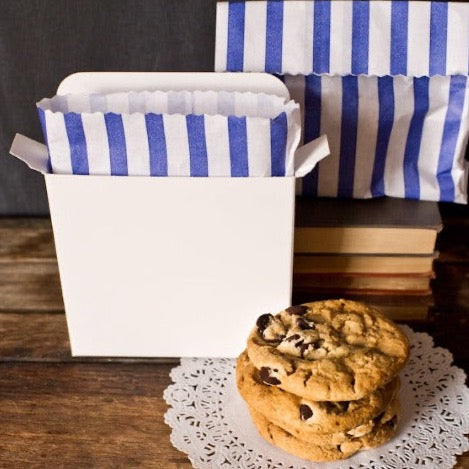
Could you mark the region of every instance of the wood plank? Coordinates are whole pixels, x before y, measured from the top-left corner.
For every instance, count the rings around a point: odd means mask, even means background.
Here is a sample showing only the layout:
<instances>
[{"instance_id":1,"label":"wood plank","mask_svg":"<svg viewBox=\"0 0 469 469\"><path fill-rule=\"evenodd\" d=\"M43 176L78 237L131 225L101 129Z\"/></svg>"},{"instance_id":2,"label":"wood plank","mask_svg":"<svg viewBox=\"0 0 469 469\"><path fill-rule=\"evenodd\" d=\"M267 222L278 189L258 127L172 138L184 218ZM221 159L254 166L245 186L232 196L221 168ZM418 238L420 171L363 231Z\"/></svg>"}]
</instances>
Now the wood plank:
<instances>
[{"instance_id":1,"label":"wood plank","mask_svg":"<svg viewBox=\"0 0 469 469\"><path fill-rule=\"evenodd\" d=\"M169 373L171 365L127 364L62 364L2 363L0 367L2 382L0 390L0 404L2 424L0 431L0 467L28 468L33 467L47 468L110 467L187 468L192 467L185 456L173 448L169 440L170 430L164 422L163 416L167 408L162 396L163 391L170 382Z\"/></svg>"},{"instance_id":2,"label":"wood plank","mask_svg":"<svg viewBox=\"0 0 469 469\"><path fill-rule=\"evenodd\" d=\"M21 360L50 360L61 361L70 359L70 349L65 314L30 314L26 317L21 313L0 313L0 361Z\"/></svg>"},{"instance_id":3,"label":"wood plank","mask_svg":"<svg viewBox=\"0 0 469 469\"><path fill-rule=\"evenodd\" d=\"M55 261L32 262L26 261L0 262L0 311L11 310L26 311L34 311L63 312L64 310L59 276L57 262Z\"/></svg>"},{"instance_id":4,"label":"wood plank","mask_svg":"<svg viewBox=\"0 0 469 469\"><path fill-rule=\"evenodd\" d=\"M50 219L46 218L0 218L0 262L8 262L18 260L31 262L49 260L55 260L56 256Z\"/></svg>"},{"instance_id":5,"label":"wood plank","mask_svg":"<svg viewBox=\"0 0 469 469\"><path fill-rule=\"evenodd\" d=\"M101 467L191 468L186 456L173 448L169 440L170 430L163 421L167 406L162 397L163 390L170 384L169 373L171 366L159 364L71 364L1 363L0 368L2 383L0 390L0 403L2 422L0 430L0 461L3 467L27 468L34 467ZM458 469L469 469L469 456L459 457Z\"/></svg>"},{"instance_id":6,"label":"wood plank","mask_svg":"<svg viewBox=\"0 0 469 469\"><path fill-rule=\"evenodd\" d=\"M166 363L173 364L178 362L178 358L164 357L144 358L108 357L72 357L70 347L65 314L31 313L27 314L4 312L0 314L0 362L35 362L58 363L96 362L115 363Z\"/></svg>"},{"instance_id":7,"label":"wood plank","mask_svg":"<svg viewBox=\"0 0 469 469\"><path fill-rule=\"evenodd\" d=\"M63 304L51 223L48 218L0 218L0 310L37 311L49 311L63 312Z\"/></svg>"},{"instance_id":8,"label":"wood plank","mask_svg":"<svg viewBox=\"0 0 469 469\"><path fill-rule=\"evenodd\" d=\"M169 440L170 429L162 421L166 406L162 398L163 389L170 383L168 372L175 363L162 363L169 359L144 359L72 358L70 354L65 315L48 313L63 311L51 226L48 219L0 219L0 374L2 378L0 389L0 404L2 424L0 431L0 467L28 468L33 467L143 467L167 469L185 469L191 466L185 455L174 449ZM469 325L469 210L465 207L450 208L442 214L446 226L439 238L440 258L436 263L437 278L433 283L435 305L427 322L413 323L412 328L431 333L437 345L448 348L455 355L455 364L469 371L469 350L466 344ZM459 458L455 469L469 469L469 452ZM398 297L389 302L396 310L405 311L405 304Z\"/></svg>"}]
</instances>

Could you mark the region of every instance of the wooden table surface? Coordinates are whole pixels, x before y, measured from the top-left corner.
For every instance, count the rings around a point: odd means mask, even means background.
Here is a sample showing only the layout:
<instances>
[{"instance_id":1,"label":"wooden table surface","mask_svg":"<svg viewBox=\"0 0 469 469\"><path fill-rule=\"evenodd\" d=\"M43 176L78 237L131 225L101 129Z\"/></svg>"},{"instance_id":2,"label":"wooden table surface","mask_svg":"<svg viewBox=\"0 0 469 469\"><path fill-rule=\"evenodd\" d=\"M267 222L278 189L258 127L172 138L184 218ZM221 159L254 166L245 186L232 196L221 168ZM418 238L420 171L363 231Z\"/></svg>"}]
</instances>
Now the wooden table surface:
<instances>
[{"instance_id":1,"label":"wooden table surface","mask_svg":"<svg viewBox=\"0 0 469 469\"><path fill-rule=\"evenodd\" d=\"M162 419L167 407L162 397L163 391L170 382L169 372L178 360L148 359L71 359L50 224L47 219L0 219L0 468L152 468L171 469L192 467L185 455L172 447L169 437L170 431ZM453 354L457 365L469 372L469 222L468 207L441 205L445 228L437 240L441 255L435 266L437 277L433 284L435 304L427 321L410 324L416 329L432 333L436 344L448 348ZM469 469L469 452L458 457L457 469ZM406 300L403 296L400 300L404 309Z\"/></svg>"}]
</instances>

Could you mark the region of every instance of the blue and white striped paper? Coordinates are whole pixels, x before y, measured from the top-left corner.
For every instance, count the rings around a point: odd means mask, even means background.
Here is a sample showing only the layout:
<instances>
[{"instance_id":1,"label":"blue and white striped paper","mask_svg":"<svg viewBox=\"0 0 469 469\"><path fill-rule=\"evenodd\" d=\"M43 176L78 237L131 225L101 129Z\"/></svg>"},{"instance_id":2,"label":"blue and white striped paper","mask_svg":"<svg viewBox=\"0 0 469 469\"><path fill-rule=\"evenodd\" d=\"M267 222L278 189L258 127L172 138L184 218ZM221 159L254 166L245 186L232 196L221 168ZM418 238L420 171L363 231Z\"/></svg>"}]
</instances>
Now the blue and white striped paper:
<instances>
[{"instance_id":1,"label":"blue and white striped paper","mask_svg":"<svg viewBox=\"0 0 469 469\"><path fill-rule=\"evenodd\" d=\"M385 195L417 199L466 202L468 165L463 156L468 139L469 3L453 3L418 1L343 0L325 1L276 1L223 2L217 5L216 71L265 71L280 74L290 92L292 98L299 102L303 118L303 136L305 143L319 134L327 134L332 154L299 183L299 192L308 195L363 198Z\"/></svg>"},{"instance_id":2,"label":"blue and white striped paper","mask_svg":"<svg viewBox=\"0 0 469 469\"><path fill-rule=\"evenodd\" d=\"M356 76L350 75L342 77L325 75L287 76L283 77L292 97L303 107L304 141L308 142L321 134L327 134L332 155L318 164L315 169L302 180L302 193L309 195L367 198L385 195L404 198L466 203L467 193L468 162L464 160L464 150L467 143L469 124L469 85L467 76L397 77Z\"/></svg>"},{"instance_id":3,"label":"blue and white striped paper","mask_svg":"<svg viewBox=\"0 0 469 469\"><path fill-rule=\"evenodd\" d=\"M215 71L264 71L280 74L351 74L424 76L469 74L469 2L448 2L388 0L318 0L314 1L274 0L270 1L226 2L217 4L216 60Z\"/></svg>"},{"instance_id":4,"label":"blue and white striped paper","mask_svg":"<svg viewBox=\"0 0 469 469\"><path fill-rule=\"evenodd\" d=\"M45 99L38 103L38 110L50 158L50 172L61 174L85 174L131 176L212 176L245 177L294 176L295 172L294 155L301 136L300 112L298 104L276 96L264 94L204 91L182 91L158 92L118 93L106 95L68 95Z\"/></svg>"}]
</instances>

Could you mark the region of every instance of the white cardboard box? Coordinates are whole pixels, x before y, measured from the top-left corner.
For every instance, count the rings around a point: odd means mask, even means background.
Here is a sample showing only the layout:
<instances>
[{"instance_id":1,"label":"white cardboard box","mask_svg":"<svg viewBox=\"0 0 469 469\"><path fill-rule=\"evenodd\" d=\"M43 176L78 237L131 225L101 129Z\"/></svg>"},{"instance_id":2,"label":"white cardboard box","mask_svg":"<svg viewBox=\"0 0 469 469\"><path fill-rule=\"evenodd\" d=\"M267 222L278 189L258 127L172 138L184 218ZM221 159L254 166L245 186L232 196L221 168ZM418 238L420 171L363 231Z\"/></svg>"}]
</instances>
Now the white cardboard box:
<instances>
[{"instance_id":1,"label":"white cardboard box","mask_svg":"<svg viewBox=\"0 0 469 469\"><path fill-rule=\"evenodd\" d=\"M279 311L290 304L293 242L295 178L177 178L57 175L45 174L47 189L72 352L73 356L236 356L243 350L248 333L260 314ZM213 89L261 91L288 97L288 91L279 80L267 74L161 73L79 73L66 78L58 88L58 94L164 89ZM45 151L45 147L29 142L23 137L12 146L12 153L18 155Z\"/></svg>"}]
</instances>

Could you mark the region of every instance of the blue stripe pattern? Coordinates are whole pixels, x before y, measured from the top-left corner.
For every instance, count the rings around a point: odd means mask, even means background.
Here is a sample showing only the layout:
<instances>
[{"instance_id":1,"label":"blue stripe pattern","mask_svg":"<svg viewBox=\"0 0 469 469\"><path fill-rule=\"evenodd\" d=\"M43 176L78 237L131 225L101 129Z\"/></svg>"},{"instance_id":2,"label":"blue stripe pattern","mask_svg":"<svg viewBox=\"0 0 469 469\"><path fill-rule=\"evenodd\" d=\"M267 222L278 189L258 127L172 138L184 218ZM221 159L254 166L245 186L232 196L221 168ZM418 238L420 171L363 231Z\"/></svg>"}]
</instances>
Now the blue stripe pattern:
<instances>
[{"instance_id":1,"label":"blue stripe pattern","mask_svg":"<svg viewBox=\"0 0 469 469\"><path fill-rule=\"evenodd\" d=\"M275 177L280 177L285 176L286 171L285 164L286 149L288 129L288 125L286 113L282 112L279 116L271 120L270 126L271 140L271 175Z\"/></svg>"},{"instance_id":2,"label":"blue stripe pattern","mask_svg":"<svg viewBox=\"0 0 469 469\"><path fill-rule=\"evenodd\" d=\"M391 46L390 71L391 75L396 75L400 74L405 75L407 74L407 50L408 28L408 1L393 0L391 7Z\"/></svg>"},{"instance_id":3,"label":"blue stripe pattern","mask_svg":"<svg viewBox=\"0 0 469 469\"><path fill-rule=\"evenodd\" d=\"M459 135L467 85L467 76L452 76L450 80L449 101L445 121L437 171L437 178L440 189L440 200L452 202L455 198L455 189L453 179L451 174L457 141Z\"/></svg>"},{"instance_id":4,"label":"blue stripe pattern","mask_svg":"<svg viewBox=\"0 0 469 469\"><path fill-rule=\"evenodd\" d=\"M206 143L205 126L204 115L192 115L186 115L186 121L188 137L190 160L190 176L207 177L208 175L208 163Z\"/></svg>"},{"instance_id":5,"label":"blue stripe pattern","mask_svg":"<svg viewBox=\"0 0 469 469\"><path fill-rule=\"evenodd\" d=\"M414 46L419 53L414 65L417 69L416 76L462 74L467 74L469 69L467 44L457 44L465 37L464 28L455 32L457 38L455 43L448 44L448 16L450 11L458 13L450 1L430 1L430 21L426 24L409 23L409 0L391 0L391 24L390 31L383 31L383 53L390 45L390 51L385 58L390 67L386 74L393 75L407 75L408 48L409 32L421 38ZM245 1L235 1L231 0L228 5L227 60L227 70L232 71L265 71L285 74L294 71L282 69L282 43L288 42L289 38L283 37L284 10L285 0L264 0L263 5L266 9L266 31L263 39L254 31L250 37L245 37L245 24L246 16ZM371 0L350 0L336 6L338 12L344 13L350 4L352 9L352 24L345 27L351 27L351 37L345 40L343 44L333 45L339 47L351 47L352 51L350 64L344 64L346 73L375 75L383 73L381 59L379 63L379 73L375 61L370 61L369 39L371 15L370 4ZM340 73L345 70L330 69L330 59L331 43L340 31L331 31L331 6L335 3L330 0L316 0L312 2L313 18L298 17L298 28L302 31L308 20L313 22L313 32L311 38L304 38L305 43L310 41L313 49L312 56L312 73ZM254 64L254 69L245 69L243 61L245 47L265 48L265 57L264 62ZM457 63L451 64L451 69L447 71L447 49L464 56L463 60ZM425 41L430 41L429 57L424 57L426 49ZM311 72L310 66L299 62L296 67L307 66L307 73ZM335 27L339 29L346 26L338 23ZM295 38L298 32L291 32ZM376 14L378 25L380 20ZM297 8L299 16L301 10ZM390 44L386 43L390 37Z\"/></svg>"},{"instance_id":6,"label":"blue stripe pattern","mask_svg":"<svg viewBox=\"0 0 469 469\"><path fill-rule=\"evenodd\" d=\"M331 5L329 0L315 0L314 5L313 52L313 73L328 73L330 66L330 37Z\"/></svg>"},{"instance_id":7,"label":"blue stripe pattern","mask_svg":"<svg viewBox=\"0 0 469 469\"><path fill-rule=\"evenodd\" d=\"M273 73L279 73L282 69L282 49L283 27L283 1L271 0L267 2L266 21L266 39L265 62L265 71Z\"/></svg>"},{"instance_id":8,"label":"blue stripe pattern","mask_svg":"<svg viewBox=\"0 0 469 469\"><path fill-rule=\"evenodd\" d=\"M429 69L429 75L446 75L446 57L447 35L448 9L448 4L444 2L439 2L431 1L430 34L430 46Z\"/></svg>"},{"instance_id":9,"label":"blue stripe pattern","mask_svg":"<svg viewBox=\"0 0 469 469\"><path fill-rule=\"evenodd\" d=\"M74 113L66 113L64 116L65 125L70 148L71 161L73 174L88 175L89 171L86 140L83 127L81 115Z\"/></svg>"},{"instance_id":10,"label":"blue stripe pattern","mask_svg":"<svg viewBox=\"0 0 469 469\"><path fill-rule=\"evenodd\" d=\"M110 113L104 115L109 145L110 159L111 175L128 175L127 158L126 146L124 129L121 115Z\"/></svg>"},{"instance_id":11,"label":"blue stripe pattern","mask_svg":"<svg viewBox=\"0 0 469 469\"><path fill-rule=\"evenodd\" d=\"M418 163L424 123L429 107L429 77L413 78L414 88L414 112L410 124L409 132L407 138L403 163L405 194L405 198L416 199L420 198L420 185L418 167Z\"/></svg>"},{"instance_id":12,"label":"blue stripe pattern","mask_svg":"<svg viewBox=\"0 0 469 469\"><path fill-rule=\"evenodd\" d=\"M230 152L231 174L232 177L247 177L249 174L248 160L247 137L246 118L244 117L229 116L228 119L229 144Z\"/></svg>"},{"instance_id":13,"label":"blue stripe pattern","mask_svg":"<svg viewBox=\"0 0 469 469\"><path fill-rule=\"evenodd\" d=\"M315 75L309 75L305 77L304 122L304 142L307 143L320 136L321 126L321 87L322 77ZM315 196L317 195L318 187L319 165L316 165L312 171L303 178L303 195Z\"/></svg>"},{"instance_id":14,"label":"blue stripe pattern","mask_svg":"<svg viewBox=\"0 0 469 469\"><path fill-rule=\"evenodd\" d=\"M352 74L368 74L368 68L369 36L369 1L354 1L353 6L352 44L352 62L351 66Z\"/></svg>"},{"instance_id":15,"label":"blue stripe pattern","mask_svg":"<svg viewBox=\"0 0 469 469\"><path fill-rule=\"evenodd\" d=\"M385 195L384 179L385 165L390 137L393 126L394 118L394 108L395 104L394 97L393 77L388 76L378 77L378 91L379 113L375 157L373 167L371 183L371 193L373 197L377 197Z\"/></svg>"},{"instance_id":16,"label":"blue stripe pattern","mask_svg":"<svg viewBox=\"0 0 469 469\"><path fill-rule=\"evenodd\" d=\"M227 59L227 71L243 71L244 61L244 40L245 18L245 6L244 2L230 2L229 5L228 20Z\"/></svg>"},{"instance_id":17,"label":"blue stripe pattern","mask_svg":"<svg viewBox=\"0 0 469 469\"><path fill-rule=\"evenodd\" d=\"M167 151L165 133L162 114L152 114L145 114L145 119L148 141L149 147L150 169L150 176L167 176L168 172L167 155Z\"/></svg>"},{"instance_id":18,"label":"blue stripe pattern","mask_svg":"<svg viewBox=\"0 0 469 469\"><path fill-rule=\"evenodd\" d=\"M342 78L342 111L339 168L338 196L343 197L353 197L353 188L355 167L356 149L358 121L358 76L346 76Z\"/></svg>"},{"instance_id":19,"label":"blue stripe pattern","mask_svg":"<svg viewBox=\"0 0 469 469\"><path fill-rule=\"evenodd\" d=\"M40 123L42 130L44 138L44 142L47 147L48 147L48 142L47 127L45 115L44 111L42 109L38 107L38 112ZM47 168L48 173L52 173L52 166L51 161L50 154L48 151L48 155Z\"/></svg>"}]
</instances>

